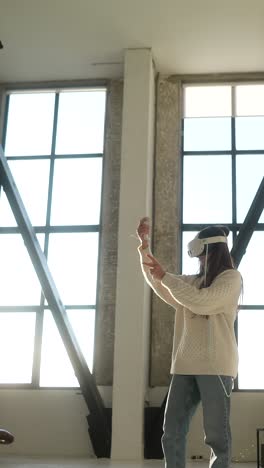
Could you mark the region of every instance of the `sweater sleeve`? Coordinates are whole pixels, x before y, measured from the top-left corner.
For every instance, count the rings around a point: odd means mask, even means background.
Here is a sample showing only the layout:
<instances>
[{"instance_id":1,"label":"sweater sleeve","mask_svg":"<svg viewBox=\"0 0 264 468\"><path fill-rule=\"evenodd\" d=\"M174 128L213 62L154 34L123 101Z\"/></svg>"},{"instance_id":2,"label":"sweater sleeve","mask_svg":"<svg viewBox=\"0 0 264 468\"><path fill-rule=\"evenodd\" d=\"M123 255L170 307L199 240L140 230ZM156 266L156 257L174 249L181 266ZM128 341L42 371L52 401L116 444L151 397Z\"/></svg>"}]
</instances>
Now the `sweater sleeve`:
<instances>
[{"instance_id":1,"label":"sweater sleeve","mask_svg":"<svg viewBox=\"0 0 264 468\"><path fill-rule=\"evenodd\" d=\"M149 257L147 257L148 253L152 255L151 251L149 247L144 249L140 246L139 245L138 250L138 251L140 255L140 259L141 267L145 280L154 291L161 299L174 308L178 307L177 306L177 302L173 296L172 295L168 288L163 285L162 285L161 281L155 280L151 275L149 271L149 267L143 265L143 262L147 262L149 261Z\"/></svg>"},{"instance_id":2,"label":"sweater sleeve","mask_svg":"<svg viewBox=\"0 0 264 468\"><path fill-rule=\"evenodd\" d=\"M161 282L168 290L172 296L177 302L190 310L195 314L202 315L211 315L219 313L219 309L223 308L229 304L233 304L237 301L241 291L241 276L239 272L235 270L226 270L218 276L208 288L199 289L183 281L180 277L167 273L164 277Z\"/></svg>"}]
</instances>

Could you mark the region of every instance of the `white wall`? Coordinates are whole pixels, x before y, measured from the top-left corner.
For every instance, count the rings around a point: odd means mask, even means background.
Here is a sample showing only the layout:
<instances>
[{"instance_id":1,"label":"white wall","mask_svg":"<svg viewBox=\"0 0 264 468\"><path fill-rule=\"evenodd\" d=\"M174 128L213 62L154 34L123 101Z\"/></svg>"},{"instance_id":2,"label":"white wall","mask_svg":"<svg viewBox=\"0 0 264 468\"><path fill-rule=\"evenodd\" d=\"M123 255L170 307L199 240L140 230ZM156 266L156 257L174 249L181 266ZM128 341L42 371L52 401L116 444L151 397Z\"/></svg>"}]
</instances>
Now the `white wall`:
<instances>
[{"instance_id":1,"label":"white wall","mask_svg":"<svg viewBox=\"0 0 264 468\"><path fill-rule=\"evenodd\" d=\"M90 442L86 417L88 413L83 397L74 390L0 390L0 427L5 427L15 432L16 440L13 446L0 447L0 454L15 454L28 455L94 457L93 451ZM264 393L232 393L231 409L231 422L233 438L233 459L239 461L256 461L256 427L264 427ZM206 458L209 454L208 448L204 445L203 438L202 412L200 407L193 419L188 437L187 456L200 455ZM149 390L149 400L151 405L156 406L161 404L167 389L163 387L157 387ZM110 407L112 396L111 387L105 387L100 389L106 405Z\"/></svg>"},{"instance_id":2,"label":"white wall","mask_svg":"<svg viewBox=\"0 0 264 468\"><path fill-rule=\"evenodd\" d=\"M0 427L5 428L13 432L15 436L15 442L10 446L2 446L0 450L2 454L12 453L13 454L54 456L62 455L69 456L93 456L88 430L88 426L86 418L88 411L87 407L82 395L72 390L9 390L0 390Z\"/></svg>"}]
</instances>

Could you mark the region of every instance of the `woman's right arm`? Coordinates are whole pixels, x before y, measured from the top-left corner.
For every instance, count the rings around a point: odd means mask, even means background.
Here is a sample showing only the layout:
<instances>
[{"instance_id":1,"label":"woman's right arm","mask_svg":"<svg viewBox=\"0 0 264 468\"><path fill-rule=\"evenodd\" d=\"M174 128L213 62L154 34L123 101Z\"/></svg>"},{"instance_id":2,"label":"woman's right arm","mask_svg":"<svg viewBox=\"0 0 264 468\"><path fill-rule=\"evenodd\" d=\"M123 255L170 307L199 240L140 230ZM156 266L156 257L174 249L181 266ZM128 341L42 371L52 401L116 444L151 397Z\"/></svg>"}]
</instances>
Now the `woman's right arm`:
<instances>
[{"instance_id":1,"label":"woman's right arm","mask_svg":"<svg viewBox=\"0 0 264 468\"><path fill-rule=\"evenodd\" d=\"M149 218L145 217L140 220L139 225L137 229L137 234L140 241L140 247L139 245L138 250L140 257L140 261L142 272L146 281L149 285L160 298L174 308L176 308L177 303L170 293L166 287L161 284L161 281L154 279L151 274L149 267L148 267L142 263L149 261L148 254L151 254L150 245L149 247L150 237L150 227Z\"/></svg>"},{"instance_id":2,"label":"woman's right arm","mask_svg":"<svg viewBox=\"0 0 264 468\"><path fill-rule=\"evenodd\" d=\"M176 308L177 304L177 303L170 293L167 288L163 286L159 280L155 280L150 273L149 267L145 266L143 263L148 261L150 259L146 256L151 253L149 246L148 246L143 249L142 245L138 246L138 250L140 257L140 262L143 275L146 281L153 290L161 299L174 308Z\"/></svg>"}]
</instances>

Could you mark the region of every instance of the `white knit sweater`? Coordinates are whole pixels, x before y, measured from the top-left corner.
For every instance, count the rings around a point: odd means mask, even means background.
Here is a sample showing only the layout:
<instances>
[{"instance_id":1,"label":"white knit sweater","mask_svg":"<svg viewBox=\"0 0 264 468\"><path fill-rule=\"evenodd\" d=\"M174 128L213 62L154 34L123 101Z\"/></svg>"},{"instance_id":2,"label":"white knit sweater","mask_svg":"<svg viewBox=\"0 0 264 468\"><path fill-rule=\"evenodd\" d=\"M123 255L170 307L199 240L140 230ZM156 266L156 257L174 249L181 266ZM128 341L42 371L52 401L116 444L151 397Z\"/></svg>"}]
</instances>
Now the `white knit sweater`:
<instances>
[{"instance_id":1,"label":"white knit sweater","mask_svg":"<svg viewBox=\"0 0 264 468\"><path fill-rule=\"evenodd\" d=\"M177 275L166 273L162 281L154 280L149 272L149 268L142 263L151 261L146 254L151 254L150 250L139 248L142 270L146 280L159 297L175 309L175 318L171 370L171 374L214 375L226 375L236 377L238 368L238 353L234 329L234 323L236 318L238 301L241 291L242 281L240 273L236 270L230 269L219 274L208 288L198 289L201 279L194 275Z\"/></svg>"}]
</instances>

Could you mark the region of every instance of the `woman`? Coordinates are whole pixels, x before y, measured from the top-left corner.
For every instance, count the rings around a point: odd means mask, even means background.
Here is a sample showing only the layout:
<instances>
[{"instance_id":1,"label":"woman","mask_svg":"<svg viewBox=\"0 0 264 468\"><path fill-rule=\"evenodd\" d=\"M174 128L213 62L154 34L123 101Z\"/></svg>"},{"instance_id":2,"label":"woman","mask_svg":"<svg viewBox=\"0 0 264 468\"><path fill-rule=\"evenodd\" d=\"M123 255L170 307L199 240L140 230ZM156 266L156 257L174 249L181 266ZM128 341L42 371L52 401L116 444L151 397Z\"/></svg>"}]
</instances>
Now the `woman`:
<instances>
[{"instance_id":1,"label":"woman","mask_svg":"<svg viewBox=\"0 0 264 468\"><path fill-rule=\"evenodd\" d=\"M188 251L191 257L198 256L200 263L200 272L196 275L175 275L167 272L151 253L149 245L150 228L148 218L142 218L136 231L141 242L138 249L140 254L142 270L146 280L158 296L175 309L175 322L171 368L172 377L165 411L162 442L166 468L184 468L186 439L191 419L199 403L202 402L205 442L211 449L210 468L229 468L231 459L231 435L229 419L230 413L230 397L238 366L238 354L234 328L234 324L237 314L238 300L241 292L242 282L240 273L234 268L227 244L228 227L222 226L210 226L199 232L195 239L188 244Z\"/></svg>"}]
</instances>

